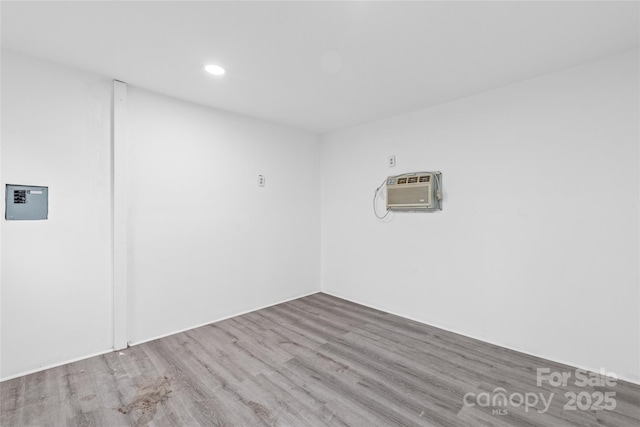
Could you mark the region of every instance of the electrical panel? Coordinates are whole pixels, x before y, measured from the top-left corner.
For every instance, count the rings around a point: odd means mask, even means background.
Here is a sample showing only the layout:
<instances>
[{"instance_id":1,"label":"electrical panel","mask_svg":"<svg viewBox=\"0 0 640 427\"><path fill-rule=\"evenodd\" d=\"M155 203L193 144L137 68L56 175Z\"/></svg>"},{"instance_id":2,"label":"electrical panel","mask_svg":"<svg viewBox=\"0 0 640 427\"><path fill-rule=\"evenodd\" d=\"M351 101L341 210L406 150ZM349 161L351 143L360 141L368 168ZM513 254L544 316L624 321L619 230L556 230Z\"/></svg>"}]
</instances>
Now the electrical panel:
<instances>
[{"instance_id":1,"label":"electrical panel","mask_svg":"<svg viewBox=\"0 0 640 427\"><path fill-rule=\"evenodd\" d=\"M386 183L386 200L387 210L403 210L407 211L424 210L442 210L442 174L439 172L416 172L406 174L388 177Z\"/></svg>"},{"instance_id":2,"label":"electrical panel","mask_svg":"<svg viewBox=\"0 0 640 427\"><path fill-rule=\"evenodd\" d=\"M5 220L44 220L48 218L48 187L37 186L15 185L7 184L5 193L6 197L6 201Z\"/></svg>"}]
</instances>

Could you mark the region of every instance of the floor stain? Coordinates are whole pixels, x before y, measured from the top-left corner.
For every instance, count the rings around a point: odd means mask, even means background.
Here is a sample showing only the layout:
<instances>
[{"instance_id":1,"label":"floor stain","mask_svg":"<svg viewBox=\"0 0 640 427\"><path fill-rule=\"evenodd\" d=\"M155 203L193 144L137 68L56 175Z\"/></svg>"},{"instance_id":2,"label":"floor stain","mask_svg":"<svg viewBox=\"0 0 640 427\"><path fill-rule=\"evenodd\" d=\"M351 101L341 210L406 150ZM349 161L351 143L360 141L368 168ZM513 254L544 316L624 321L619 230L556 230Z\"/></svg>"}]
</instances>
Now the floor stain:
<instances>
[{"instance_id":1,"label":"floor stain","mask_svg":"<svg viewBox=\"0 0 640 427\"><path fill-rule=\"evenodd\" d=\"M249 401L248 404L256 415L264 421L268 423L268 425L275 425L275 419L269 410L263 405L257 402Z\"/></svg>"},{"instance_id":2,"label":"floor stain","mask_svg":"<svg viewBox=\"0 0 640 427\"><path fill-rule=\"evenodd\" d=\"M119 408L118 411L124 414L134 411L138 411L140 415L135 425L139 427L147 425L153 418L157 411L157 405L165 402L171 392L169 379L166 377L161 377L149 384L140 387L136 395L130 403Z\"/></svg>"}]
</instances>

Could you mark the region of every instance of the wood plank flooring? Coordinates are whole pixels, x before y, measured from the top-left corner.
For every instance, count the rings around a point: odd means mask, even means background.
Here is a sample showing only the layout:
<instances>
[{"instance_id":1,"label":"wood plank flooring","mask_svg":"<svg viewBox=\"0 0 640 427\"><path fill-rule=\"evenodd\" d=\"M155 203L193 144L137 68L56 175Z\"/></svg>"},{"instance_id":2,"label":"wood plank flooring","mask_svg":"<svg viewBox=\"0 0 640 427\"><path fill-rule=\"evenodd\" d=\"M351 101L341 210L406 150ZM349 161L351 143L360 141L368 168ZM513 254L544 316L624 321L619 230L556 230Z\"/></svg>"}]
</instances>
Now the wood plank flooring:
<instances>
[{"instance_id":1,"label":"wood plank flooring","mask_svg":"<svg viewBox=\"0 0 640 427\"><path fill-rule=\"evenodd\" d=\"M574 368L498 347L319 293L141 345L0 383L0 425L8 426L436 426L640 426L640 386L620 381L614 386L576 386L574 377L565 385L536 384L536 368L547 368L552 372L576 372ZM615 392L613 410L590 408L586 399L595 400L603 392ZM574 411L564 393L582 394ZM510 403L495 399L501 390ZM526 398L531 405L519 404Z\"/></svg>"}]
</instances>

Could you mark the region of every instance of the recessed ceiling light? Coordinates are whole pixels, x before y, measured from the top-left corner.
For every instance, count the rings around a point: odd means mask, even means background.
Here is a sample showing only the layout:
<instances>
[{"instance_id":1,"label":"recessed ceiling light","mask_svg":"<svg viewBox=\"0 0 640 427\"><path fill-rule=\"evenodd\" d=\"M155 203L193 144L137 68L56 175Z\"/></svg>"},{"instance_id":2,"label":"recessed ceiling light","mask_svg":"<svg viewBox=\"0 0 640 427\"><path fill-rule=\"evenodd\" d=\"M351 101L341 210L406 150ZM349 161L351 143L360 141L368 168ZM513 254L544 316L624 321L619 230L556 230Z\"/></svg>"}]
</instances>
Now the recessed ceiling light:
<instances>
[{"instance_id":1,"label":"recessed ceiling light","mask_svg":"<svg viewBox=\"0 0 640 427\"><path fill-rule=\"evenodd\" d=\"M224 75L225 73L225 69L217 65L211 65L213 64L205 66L205 70L211 74L218 76Z\"/></svg>"}]
</instances>

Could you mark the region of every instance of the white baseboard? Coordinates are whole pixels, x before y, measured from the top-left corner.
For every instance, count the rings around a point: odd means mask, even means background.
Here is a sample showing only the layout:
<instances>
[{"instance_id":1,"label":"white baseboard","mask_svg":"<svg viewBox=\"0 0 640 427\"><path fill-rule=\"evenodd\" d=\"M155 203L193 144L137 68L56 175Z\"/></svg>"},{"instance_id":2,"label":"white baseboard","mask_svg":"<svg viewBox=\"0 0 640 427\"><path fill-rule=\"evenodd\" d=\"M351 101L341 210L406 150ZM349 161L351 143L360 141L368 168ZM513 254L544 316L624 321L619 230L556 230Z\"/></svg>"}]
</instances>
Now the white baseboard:
<instances>
[{"instance_id":1,"label":"white baseboard","mask_svg":"<svg viewBox=\"0 0 640 427\"><path fill-rule=\"evenodd\" d=\"M577 369L581 369L592 372L599 373L599 368L585 366L572 362L551 358L544 355L536 354L517 348L499 343L490 341L484 338L477 337L455 330L435 324L427 323L419 319L418 319L381 308L374 305L363 303L347 297L342 296L334 292L323 290L319 292L357 304L390 314L433 327L469 338L481 341L493 345L528 355L548 360L552 362L570 366ZM617 378L623 381L638 385L640 385L640 379L636 378L632 378L624 375L620 375L616 373Z\"/></svg>"},{"instance_id":2,"label":"white baseboard","mask_svg":"<svg viewBox=\"0 0 640 427\"><path fill-rule=\"evenodd\" d=\"M421 320L380 308L374 305L362 303L351 298L345 297L333 292L324 290L320 290L307 293L253 309L210 321L205 323L186 328L138 342L131 342L130 345L137 345L152 341L214 323L263 309L308 296L321 292L347 301L394 315L423 324L434 327L463 336L481 341L489 344L548 360L552 362L558 363L589 371L598 373L600 369L584 366L571 362L550 358L543 355L530 353L521 349L480 338L459 331L433 324L428 324ZM6 381L49 369L109 353L115 350L112 349L103 351L71 359L59 363L55 363L0 379L0 383ZM640 385L640 380L622 375L618 375L618 379L638 385Z\"/></svg>"},{"instance_id":3,"label":"white baseboard","mask_svg":"<svg viewBox=\"0 0 640 427\"><path fill-rule=\"evenodd\" d=\"M142 341L129 343L130 346L140 344L176 334L231 318L259 310L311 295L320 292L319 289L311 292L307 293L270 304L221 318L216 319L205 323L178 330L159 336L147 339ZM0 379L0 383L6 381L24 376L71 363L106 354L115 351L111 348L103 351L66 360L61 362L48 365L16 374Z\"/></svg>"},{"instance_id":4,"label":"white baseboard","mask_svg":"<svg viewBox=\"0 0 640 427\"><path fill-rule=\"evenodd\" d=\"M253 312L294 300L315 294L321 292L320 290L316 290L311 292L283 300L270 304L253 309L248 310L231 315L216 319L200 324L157 336L147 339L139 341L131 342L133 341L128 342L129 346L137 345L149 342L166 337L215 323L235 317Z\"/></svg>"},{"instance_id":5,"label":"white baseboard","mask_svg":"<svg viewBox=\"0 0 640 427\"><path fill-rule=\"evenodd\" d=\"M0 382L2 382L28 375L50 369L65 365L71 363L83 360L102 355L109 353L113 351L113 349L109 349L102 351L66 360L66 361L55 363L40 367L35 369L29 370L0 379Z\"/></svg>"}]
</instances>

